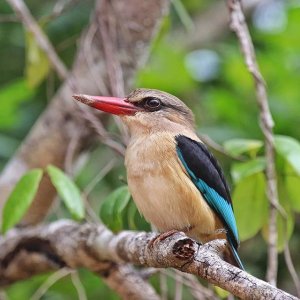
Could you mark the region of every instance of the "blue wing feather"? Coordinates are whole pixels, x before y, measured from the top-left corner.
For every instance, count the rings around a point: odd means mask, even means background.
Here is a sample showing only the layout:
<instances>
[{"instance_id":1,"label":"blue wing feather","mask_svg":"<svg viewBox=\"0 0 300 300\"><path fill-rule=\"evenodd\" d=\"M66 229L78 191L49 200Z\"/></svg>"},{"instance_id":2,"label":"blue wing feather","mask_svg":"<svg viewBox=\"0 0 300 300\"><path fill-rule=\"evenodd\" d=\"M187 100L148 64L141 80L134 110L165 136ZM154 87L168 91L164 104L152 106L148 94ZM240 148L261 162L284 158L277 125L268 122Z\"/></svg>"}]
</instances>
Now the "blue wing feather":
<instances>
[{"instance_id":1,"label":"blue wing feather","mask_svg":"<svg viewBox=\"0 0 300 300\"><path fill-rule=\"evenodd\" d=\"M228 228L233 233L235 240L238 240L238 233L235 219L233 211L230 203L229 203L223 198L213 189L208 186L203 180L198 180L195 184L201 192L205 195L204 198L219 216L222 216L222 219L225 221Z\"/></svg>"},{"instance_id":2,"label":"blue wing feather","mask_svg":"<svg viewBox=\"0 0 300 300\"><path fill-rule=\"evenodd\" d=\"M233 249L237 249L239 244L238 233L230 196L227 185L221 170L216 161L203 144L202 144L182 135L176 136L177 148L177 153L179 158L193 182L202 194L208 204L216 213L222 221L227 231L228 239Z\"/></svg>"},{"instance_id":3,"label":"blue wing feather","mask_svg":"<svg viewBox=\"0 0 300 300\"><path fill-rule=\"evenodd\" d=\"M213 209L226 223L226 224L232 232L236 241L238 241L238 235L236 223L231 204L218 194L215 190L211 188L202 180L196 177L194 173L190 170L186 162L183 157L181 152L179 148L177 148L177 153L181 161L191 178L193 182L200 191L204 198Z\"/></svg>"}]
</instances>

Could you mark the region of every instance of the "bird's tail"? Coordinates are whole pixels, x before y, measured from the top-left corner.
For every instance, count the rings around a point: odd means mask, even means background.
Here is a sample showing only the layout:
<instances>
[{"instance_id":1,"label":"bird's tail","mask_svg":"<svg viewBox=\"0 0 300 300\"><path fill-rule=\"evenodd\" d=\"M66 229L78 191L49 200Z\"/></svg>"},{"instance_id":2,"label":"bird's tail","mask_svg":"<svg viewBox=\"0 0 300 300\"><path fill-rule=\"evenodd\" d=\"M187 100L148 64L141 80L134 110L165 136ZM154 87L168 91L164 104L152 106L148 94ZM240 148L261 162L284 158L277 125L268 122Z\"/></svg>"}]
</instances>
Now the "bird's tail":
<instances>
[{"instance_id":1,"label":"bird's tail","mask_svg":"<svg viewBox=\"0 0 300 300\"><path fill-rule=\"evenodd\" d=\"M237 250L234 246L229 237L228 238L228 245L229 243L228 252L230 253L225 253L225 260L232 264L233 265L241 269L241 270L245 270L243 265L241 261L237 252Z\"/></svg>"}]
</instances>

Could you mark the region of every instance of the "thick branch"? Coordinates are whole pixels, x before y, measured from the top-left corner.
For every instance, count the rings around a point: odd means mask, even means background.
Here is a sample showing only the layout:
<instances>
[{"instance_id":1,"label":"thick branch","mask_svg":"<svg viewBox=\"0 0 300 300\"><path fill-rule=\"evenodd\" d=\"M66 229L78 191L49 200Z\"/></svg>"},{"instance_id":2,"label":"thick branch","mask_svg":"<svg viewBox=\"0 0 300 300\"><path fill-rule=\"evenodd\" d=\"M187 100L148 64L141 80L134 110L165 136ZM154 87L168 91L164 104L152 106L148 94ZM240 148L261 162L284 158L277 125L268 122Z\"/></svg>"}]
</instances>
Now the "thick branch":
<instances>
[{"instance_id":1,"label":"thick branch","mask_svg":"<svg viewBox=\"0 0 300 300\"><path fill-rule=\"evenodd\" d=\"M6 238L0 238L0 251L6 249L8 252L0 256L0 286L4 286L19 280L25 279L37 274L54 270L64 267L85 267L101 276L105 283L122 297L122 299L133 299L158 300L159 298L153 288L147 282L142 279L140 275L132 266L124 264L119 264L110 261L96 260L91 254L91 250L87 245L87 239L91 233L91 229L82 227L74 223L62 220L46 227L33 228L19 231L14 229ZM16 237L22 232L20 238Z\"/></svg>"},{"instance_id":2,"label":"thick branch","mask_svg":"<svg viewBox=\"0 0 300 300\"><path fill-rule=\"evenodd\" d=\"M277 178L275 168L275 157L273 128L274 124L268 102L266 87L257 62L253 44L242 10L240 0L228 0L228 5L230 12L231 24L231 28L237 35L247 68L252 75L256 86L257 103L260 111L260 125L265 141L266 172L267 186L267 194L270 205L269 213L268 252L268 256L267 279L271 284L276 285L277 277L278 260L277 253L277 208L279 208L279 204L277 186Z\"/></svg>"},{"instance_id":3,"label":"thick branch","mask_svg":"<svg viewBox=\"0 0 300 300\"><path fill-rule=\"evenodd\" d=\"M178 232L163 240L153 240L157 235L153 233L123 231L119 234L114 235L102 225L97 226L89 224L79 225L70 221L59 221L48 225L25 229L13 230L0 240L0 285L4 285L22 278L25 278L45 270L67 266L73 268L84 267L103 275L114 263L121 263L128 262L143 266L165 268L172 267L181 271L197 275L211 283L217 285L243 299L298 299L249 274L223 261L219 256L226 246L226 242L222 240L216 240L201 246L182 233ZM23 264L26 264L27 273L24 274Z\"/></svg>"}]
</instances>

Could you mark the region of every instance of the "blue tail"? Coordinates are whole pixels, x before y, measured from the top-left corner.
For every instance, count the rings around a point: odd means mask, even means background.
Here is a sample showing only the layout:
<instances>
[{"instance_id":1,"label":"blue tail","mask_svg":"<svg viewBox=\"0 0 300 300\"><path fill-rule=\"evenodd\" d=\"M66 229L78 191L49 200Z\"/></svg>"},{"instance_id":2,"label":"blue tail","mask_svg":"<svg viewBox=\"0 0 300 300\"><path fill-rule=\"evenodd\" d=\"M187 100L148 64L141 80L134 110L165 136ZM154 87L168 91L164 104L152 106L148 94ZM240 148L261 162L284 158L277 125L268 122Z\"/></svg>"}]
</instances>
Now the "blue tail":
<instances>
[{"instance_id":1,"label":"blue tail","mask_svg":"<svg viewBox=\"0 0 300 300\"><path fill-rule=\"evenodd\" d=\"M245 269L240 259L236 249L235 248L229 237L228 238L229 248L232 255L231 256L231 260L233 260L235 266L239 267L241 270L245 270Z\"/></svg>"}]
</instances>

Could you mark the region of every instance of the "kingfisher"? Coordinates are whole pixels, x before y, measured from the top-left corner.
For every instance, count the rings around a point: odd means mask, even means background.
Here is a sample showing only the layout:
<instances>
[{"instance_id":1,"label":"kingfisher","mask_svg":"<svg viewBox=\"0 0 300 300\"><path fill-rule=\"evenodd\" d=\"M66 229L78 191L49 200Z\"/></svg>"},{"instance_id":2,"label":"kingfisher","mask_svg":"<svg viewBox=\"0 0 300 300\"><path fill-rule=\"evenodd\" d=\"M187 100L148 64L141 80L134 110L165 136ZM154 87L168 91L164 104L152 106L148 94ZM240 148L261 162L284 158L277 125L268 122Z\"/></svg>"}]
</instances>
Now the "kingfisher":
<instances>
[{"instance_id":1,"label":"kingfisher","mask_svg":"<svg viewBox=\"0 0 300 300\"><path fill-rule=\"evenodd\" d=\"M129 190L140 213L162 234L174 231L183 231L188 236L201 243L205 243L215 239L227 239L227 245L223 258L228 262L244 270L237 251L239 246L238 232L231 199L229 188L219 164L203 142L199 138L196 133L193 113L183 102L173 95L159 90L139 88L130 93L126 98L83 95L73 95L75 99L94 108L111 114L118 115L129 130L130 137L125 156L125 162Z\"/></svg>"}]
</instances>

